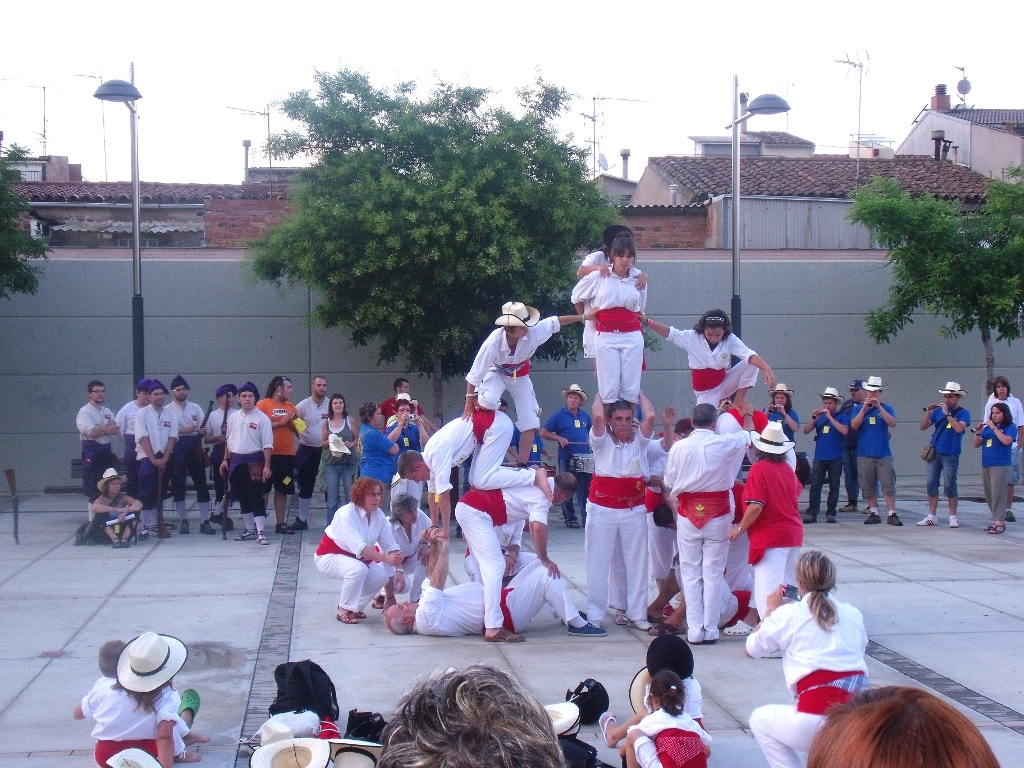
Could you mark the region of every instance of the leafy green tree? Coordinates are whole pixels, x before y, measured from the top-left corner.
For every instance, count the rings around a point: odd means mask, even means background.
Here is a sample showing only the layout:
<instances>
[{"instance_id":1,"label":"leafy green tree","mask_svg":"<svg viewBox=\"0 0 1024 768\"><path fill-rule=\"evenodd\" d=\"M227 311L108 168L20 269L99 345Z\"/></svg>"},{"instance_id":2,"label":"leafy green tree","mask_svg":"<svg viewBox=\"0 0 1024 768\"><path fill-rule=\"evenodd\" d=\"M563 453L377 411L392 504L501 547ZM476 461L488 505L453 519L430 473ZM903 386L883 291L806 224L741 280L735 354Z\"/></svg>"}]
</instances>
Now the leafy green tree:
<instances>
[{"instance_id":1,"label":"leafy green tree","mask_svg":"<svg viewBox=\"0 0 1024 768\"><path fill-rule=\"evenodd\" d=\"M380 344L379 362L403 359L408 369L433 377L435 413L440 416L443 379L465 373L504 301L519 300L550 314L571 313L569 294L575 281L573 262L578 247L595 241L616 215L587 176L585 153L557 135L551 121L567 107L568 93L541 81L517 92L524 109L520 115L486 104L487 90L438 83L426 98L417 98L412 82L387 90L374 88L364 74L343 70L336 74L317 73L317 92L295 92L284 101L281 109L304 129L274 137L270 147L277 156L312 155L316 160L292 193L296 212L251 248L251 264L258 278L296 281L323 295L314 318L325 326L345 328L355 345ZM537 354L541 357L572 360L578 347L578 332L557 334Z\"/></svg>"},{"instance_id":2,"label":"leafy green tree","mask_svg":"<svg viewBox=\"0 0 1024 768\"><path fill-rule=\"evenodd\" d=\"M913 314L919 309L948 320L939 333L949 339L979 329L985 353L987 389L991 390L995 362L992 339L1011 341L1021 337L1020 312L1024 299L1024 185L993 180L988 187L987 200L980 209L969 210L961 204L925 196L912 198L891 178L875 177L868 185L854 193L850 219L868 226L882 246L889 249L888 260L892 267L892 279L887 304L868 313L866 324L869 335L878 343L887 342L914 319ZM1013 173L1020 180L1020 168Z\"/></svg>"},{"instance_id":3,"label":"leafy green tree","mask_svg":"<svg viewBox=\"0 0 1024 768\"><path fill-rule=\"evenodd\" d=\"M47 244L45 240L34 238L21 226L22 215L29 209L28 199L14 194L13 186L22 179L20 173L11 165L22 160L27 156L24 149L14 144L0 156L0 298L9 298L16 293L34 294L37 290L40 268L29 263L30 259L46 258Z\"/></svg>"}]
</instances>

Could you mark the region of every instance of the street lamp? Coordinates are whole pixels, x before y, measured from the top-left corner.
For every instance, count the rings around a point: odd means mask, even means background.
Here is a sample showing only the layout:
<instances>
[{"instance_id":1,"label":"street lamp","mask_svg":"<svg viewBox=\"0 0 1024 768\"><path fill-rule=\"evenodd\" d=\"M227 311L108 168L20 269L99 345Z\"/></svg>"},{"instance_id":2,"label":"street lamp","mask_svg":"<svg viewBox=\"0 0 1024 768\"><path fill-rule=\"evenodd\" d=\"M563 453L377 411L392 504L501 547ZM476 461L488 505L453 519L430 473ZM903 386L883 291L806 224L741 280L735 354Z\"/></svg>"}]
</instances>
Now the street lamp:
<instances>
[{"instance_id":1,"label":"street lamp","mask_svg":"<svg viewBox=\"0 0 1024 768\"><path fill-rule=\"evenodd\" d=\"M143 97L132 82L121 80L109 80L101 84L94 93L94 97L104 101L124 103L130 113L131 164L132 184L131 202L132 210L133 286L132 311L133 365L133 387L144 377L144 324L143 301L141 289L140 188L138 158L137 113L135 101ZM132 80L134 80L134 68L132 67Z\"/></svg>"},{"instance_id":2,"label":"street lamp","mask_svg":"<svg viewBox=\"0 0 1024 768\"><path fill-rule=\"evenodd\" d=\"M741 114L741 105L738 76L734 76L733 120L726 128L732 128L732 211L731 228L732 250L732 285L733 293L731 306L732 330L737 336L741 335L740 258L740 169L741 125L750 117L756 115L769 115L789 112L790 106L786 100L776 94L766 94L758 96L747 104L745 113Z\"/></svg>"}]
</instances>

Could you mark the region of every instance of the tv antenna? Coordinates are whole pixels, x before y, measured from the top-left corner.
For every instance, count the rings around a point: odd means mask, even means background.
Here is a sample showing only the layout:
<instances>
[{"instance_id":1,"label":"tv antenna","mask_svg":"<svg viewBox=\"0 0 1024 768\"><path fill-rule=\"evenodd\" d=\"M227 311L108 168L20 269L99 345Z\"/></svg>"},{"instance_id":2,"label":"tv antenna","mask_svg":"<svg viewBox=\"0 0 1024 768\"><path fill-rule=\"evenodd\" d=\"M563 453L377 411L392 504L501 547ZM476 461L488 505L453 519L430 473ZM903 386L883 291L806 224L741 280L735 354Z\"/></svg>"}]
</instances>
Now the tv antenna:
<instances>
[{"instance_id":1,"label":"tv antenna","mask_svg":"<svg viewBox=\"0 0 1024 768\"><path fill-rule=\"evenodd\" d=\"M594 179L598 176L598 167L604 170L608 169L607 161L602 154L599 153L599 146L597 136L598 106L598 102L609 101L643 103L649 103L649 100L609 97L601 97L600 95L592 97L592 113L580 113L580 115L592 123L592 138L589 142L592 146L592 167Z\"/></svg>"},{"instance_id":2,"label":"tv antenna","mask_svg":"<svg viewBox=\"0 0 1024 768\"><path fill-rule=\"evenodd\" d=\"M228 106L227 108L231 110L240 112L254 116L265 117L267 122L267 154L269 169L269 196L272 200L273 194L273 172L272 157L270 149L271 133L271 127L270 118L271 114L270 105L268 104L263 111L259 111Z\"/></svg>"},{"instance_id":3,"label":"tv antenna","mask_svg":"<svg viewBox=\"0 0 1024 768\"><path fill-rule=\"evenodd\" d=\"M966 77L965 67L957 66L953 67L961 72L962 78L957 85L957 90L962 106L966 107L966 95L970 93L971 89L971 83Z\"/></svg>"},{"instance_id":4,"label":"tv antenna","mask_svg":"<svg viewBox=\"0 0 1024 768\"><path fill-rule=\"evenodd\" d=\"M46 96L47 86L28 85L27 87L42 90L43 120L43 128L42 133L36 133L35 135L39 136L41 140L43 149L42 155L47 156L47 109Z\"/></svg>"},{"instance_id":5,"label":"tv antenna","mask_svg":"<svg viewBox=\"0 0 1024 768\"><path fill-rule=\"evenodd\" d=\"M105 121L105 100L100 99L103 143L104 163L104 181L109 181L108 175L107 152ZM102 73L100 75L82 74L76 74L77 77L93 79L103 82Z\"/></svg>"},{"instance_id":6,"label":"tv antenna","mask_svg":"<svg viewBox=\"0 0 1024 768\"><path fill-rule=\"evenodd\" d=\"M855 169L855 181L859 181L859 170L861 150L861 142L862 138L861 131L862 99L862 88L865 64L860 59L859 53L856 61L851 60L848 53L846 59L840 60L834 60L838 63L847 65L852 68L857 70L858 76L858 107L857 130L857 139ZM870 55L865 50L865 56L870 63Z\"/></svg>"}]
</instances>

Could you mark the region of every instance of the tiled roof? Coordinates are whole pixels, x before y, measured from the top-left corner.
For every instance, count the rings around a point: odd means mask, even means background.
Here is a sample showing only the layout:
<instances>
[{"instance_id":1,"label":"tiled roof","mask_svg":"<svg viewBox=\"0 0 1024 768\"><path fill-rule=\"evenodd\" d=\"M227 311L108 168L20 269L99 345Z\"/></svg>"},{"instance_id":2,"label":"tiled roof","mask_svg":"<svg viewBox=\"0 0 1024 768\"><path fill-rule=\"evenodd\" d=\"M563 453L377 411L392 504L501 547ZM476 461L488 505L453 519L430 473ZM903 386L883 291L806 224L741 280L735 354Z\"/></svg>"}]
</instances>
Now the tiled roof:
<instances>
[{"instance_id":1,"label":"tiled roof","mask_svg":"<svg viewBox=\"0 0 1024 768\"><path fill-rule=\"evenodd\" d=\"M756 132L745 132L745 136L752 137L766 144L779 146L783 145L788 146L809 146L813 147L814 143L808 140L786 132L778 131L760 131Z\"/></svg>"},{"instance_id":2,"label":"tiled roof","mask_svg":"<svg viewBox=\"0 0 1024 768\"><path fill-rule=\"evenodd\" d=\"M1000 129L1008 123L1018 126L1024 125L1024 109L989 109L964 108L960 109L941 110L942 113L978 124Z\"/></svg>"},{"instance_id":3,"label":"tiled roof","mask_svg":"<svg viewBox=\"0 0 1024 768\"><path fill-rule=\"evenodd\" d=\"M751 157L741 161L741 192L745 195L846 198L853 189L867 183L873 175L893 177L910 195L931 194L940 198L975 202L986 196L985 178L967 168L949 163L939 163L927 156L904 155L889 159L861 159L859 183L855 175L855 159L840 155L819 155L808 158ZM692 203L731 192L731 159L727 157L698 157L670 156L649 158L649 163L694 195Z\"/></svg>"},{"instance_id":4,"label":"tiled roof","mask_svg":"<svg viewBox=\"0 0 1024 768\"><path fill-rule=\"evenodd\" d=\"M94 203L131 203L131 184L127 182L21 182L14 185L14 193L27 198L32 202ZM142 182L140 188L142 203L176 204L202 204L205 198L224 199L267 199L270 192L270 184L182 184ZM276 182L273 186L273 198L282 199L286 196L287 186Z\"/></svg>"}]
</instances>

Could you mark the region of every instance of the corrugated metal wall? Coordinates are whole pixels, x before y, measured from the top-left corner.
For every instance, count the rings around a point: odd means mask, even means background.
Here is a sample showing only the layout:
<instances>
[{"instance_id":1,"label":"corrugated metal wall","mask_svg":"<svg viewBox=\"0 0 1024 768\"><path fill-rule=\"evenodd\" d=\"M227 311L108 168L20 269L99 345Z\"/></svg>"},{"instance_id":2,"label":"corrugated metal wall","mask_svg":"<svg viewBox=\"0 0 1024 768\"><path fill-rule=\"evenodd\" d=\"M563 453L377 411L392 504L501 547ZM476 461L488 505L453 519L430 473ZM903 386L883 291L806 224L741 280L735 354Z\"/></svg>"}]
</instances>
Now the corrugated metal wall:
<instances>
[{"instance_id":1,"label":"corrugated metal wall","mask_svg":"<svg viewBox=\"0 0 1024 768\"><path fill-rule=\"evenodd\" d=\"M843 199L782 197L742 197L741 215L743 219L743 249L809 249L824 250L873 249L878 247L865 227L849 221L847 217L852 201ZM716 218L721 224L714 243L709 243L709 247L731 248L731 197L724 196L713 199L712 205L721 215Z\"/></svg>"}]
</instances>

